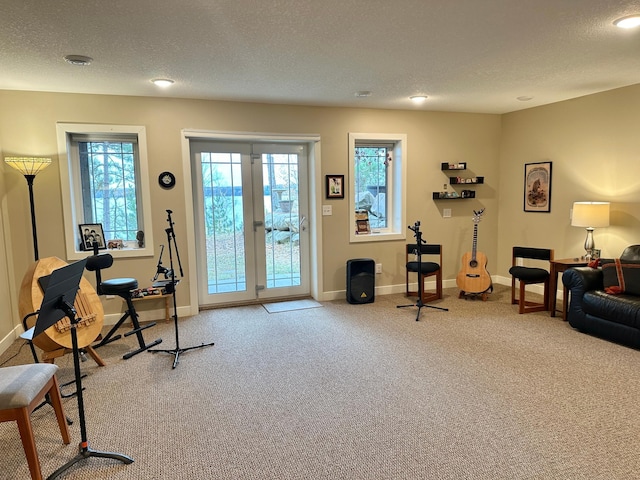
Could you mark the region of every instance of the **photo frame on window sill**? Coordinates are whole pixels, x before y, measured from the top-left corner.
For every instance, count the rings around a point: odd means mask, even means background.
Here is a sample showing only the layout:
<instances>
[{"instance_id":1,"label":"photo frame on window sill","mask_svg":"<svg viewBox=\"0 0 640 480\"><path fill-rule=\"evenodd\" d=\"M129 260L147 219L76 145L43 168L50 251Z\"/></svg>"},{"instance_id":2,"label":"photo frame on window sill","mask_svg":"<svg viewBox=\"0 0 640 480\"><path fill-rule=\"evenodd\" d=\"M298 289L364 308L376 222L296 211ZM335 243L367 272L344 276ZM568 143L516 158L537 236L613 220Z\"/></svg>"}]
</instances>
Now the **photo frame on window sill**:
<instances>
[{"instance_id":1,"label":"photo frame on window sill","mask_svg":"<svg viewBox=\"0 0 640 480\"><path fill-rule=\"evenodd\" d=\"M335 198L344 198L344 175L326 175L326 199Z\"/></svg>"},{"instance_id":2,"label":"photo frame on window sill","mask_svg":"<svg viewBox=\"0 0 640 480\"><path fill-rule=\"evenodd\" d=\"M93 251L95 243L96 245L97 243L98 249L103 250L107 248L107 245L105 240L103 228L101 222L96 224L79 224L80 242L79 242L81 250L86 251Z\"/></svg>"},{"instance_id":3,"label":"photo frame on window sill","mask_svg":"<svg viewBox=\"0 0 640 480\"><path fill-rule=\"evenodd\" d=\"M529 163L525 164L524 181L524 212L536 212L549 213L551 208L551 192L552 170L552 162L549 161L545 162Z\"/></svg>"}]
</instances>

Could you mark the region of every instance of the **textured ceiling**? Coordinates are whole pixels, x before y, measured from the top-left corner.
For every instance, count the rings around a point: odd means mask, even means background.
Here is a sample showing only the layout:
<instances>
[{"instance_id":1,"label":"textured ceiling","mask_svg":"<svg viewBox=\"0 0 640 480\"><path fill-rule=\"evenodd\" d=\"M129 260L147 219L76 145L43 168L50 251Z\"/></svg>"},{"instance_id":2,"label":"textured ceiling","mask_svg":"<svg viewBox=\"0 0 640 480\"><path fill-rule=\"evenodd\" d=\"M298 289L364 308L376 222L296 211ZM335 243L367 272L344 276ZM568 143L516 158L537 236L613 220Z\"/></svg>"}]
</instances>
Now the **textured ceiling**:
<instances>
[{"instance_id":1,"label":"textured ceiling","mask_svg":"<svg viewBox=\"0 0 640 480\"><path fill-rule=\"evenodd\" d=\"M192 98L293 104L494 113L504 113L640 83L640 30L620 30L612 25L613 19L640 12L640 1L608 0L133 0L0 0L0 89ZM68 54L88 55L95 60L87 67L70 66L62 58ZM150 78L169 77L176 83L164 91L150 83ZM423 93L430 97L422 106L414 106L407 97ZM370 97L357 98L355 91L371 90ZM532 97L528 102L516 99L521 96Z\"/></svg>"}]
</instances>

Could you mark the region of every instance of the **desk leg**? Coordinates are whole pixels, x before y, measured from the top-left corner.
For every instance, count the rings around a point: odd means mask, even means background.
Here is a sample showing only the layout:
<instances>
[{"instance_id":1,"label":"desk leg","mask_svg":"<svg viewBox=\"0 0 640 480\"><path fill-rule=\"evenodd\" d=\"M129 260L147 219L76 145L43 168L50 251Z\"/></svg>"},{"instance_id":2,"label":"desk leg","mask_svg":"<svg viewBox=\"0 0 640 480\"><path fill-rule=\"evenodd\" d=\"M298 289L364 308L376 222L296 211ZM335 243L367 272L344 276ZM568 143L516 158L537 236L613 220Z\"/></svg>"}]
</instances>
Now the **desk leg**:
<instances>
[{"instance_id":1,"label":"desk leg","mask_svg":"<svg viewBox=\"0 0 640 480\"><path fill-rule=\"evenodd\" d=\"M556 316L557 298L557 278L558 272L556 268L552 268L551 270L550 283L550 287L549 285L550 290L549 305L550 314L551 318Z\"/></svg>"}]
</instances>

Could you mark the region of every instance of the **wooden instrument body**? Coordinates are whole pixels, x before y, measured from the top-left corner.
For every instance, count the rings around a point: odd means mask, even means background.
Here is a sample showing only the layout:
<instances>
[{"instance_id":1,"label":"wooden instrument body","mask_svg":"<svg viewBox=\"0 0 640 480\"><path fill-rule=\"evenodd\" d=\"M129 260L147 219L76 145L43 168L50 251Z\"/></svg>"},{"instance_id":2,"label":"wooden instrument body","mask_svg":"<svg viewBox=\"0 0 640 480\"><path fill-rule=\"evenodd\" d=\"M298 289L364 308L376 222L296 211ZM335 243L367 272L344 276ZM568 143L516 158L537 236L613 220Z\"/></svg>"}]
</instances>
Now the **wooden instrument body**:
<instances>
[{"instance_id":1,"label":"wooden instrument body","mask_svg":"<svg viewBox=\"0 0 640 480\"><path fill-rule=\"evenodd\" d=\"M485 254L477 251L478 224L485 209L478 211L474 211L474 215L473 219L474 225L473 240L472 251L464 254L462 258L462 264L461 269L456 278L456 282L459 289L465 293L477 294L487 292L492 286L492 280L486 268L488 261Z\"/></svg>"},{"instance_id":2,"label":"wooden instrument body","mask_svg":"<svg viewBox=\"0 0 640 480\"><path fill-rule=\"evenodd\" d=\"M101 301L92 285L83 277L80 283L80 287L74 305L79 319L91 317L90 321L83 321L76 330L79 348L86 347L100 335L104 320L104 311ZM69 264L56 257L48 257L39 260L32 264L23 278L19 294L19 302L18 307L21 318L38 310L41 306L44 294L38 282L39 278L50 274L55 270ZM37 347L46 352L51 352L62 348L71 349L72 345L70 330L61 328L60 322L67 322L66 317L56 324L50 327L32 340ZM36 324L37 315L27 320L29 328Z\"/></svg>"},{"instance_id":3,"label":"wooden instrument body","mask_svg":"<svg viewBox=\"0 0 640 480\"><path fill-rule=\"evenodd\" d=\"M457 285L459 289L467 293L483 293L490 289L492 285L492 280L486 268L488 261L486 255L481 252L476 252L475 257L475 262L473 262L473 252L466 252L462 258L462 267L456 278Z\"/></svg>"}]
</instances>

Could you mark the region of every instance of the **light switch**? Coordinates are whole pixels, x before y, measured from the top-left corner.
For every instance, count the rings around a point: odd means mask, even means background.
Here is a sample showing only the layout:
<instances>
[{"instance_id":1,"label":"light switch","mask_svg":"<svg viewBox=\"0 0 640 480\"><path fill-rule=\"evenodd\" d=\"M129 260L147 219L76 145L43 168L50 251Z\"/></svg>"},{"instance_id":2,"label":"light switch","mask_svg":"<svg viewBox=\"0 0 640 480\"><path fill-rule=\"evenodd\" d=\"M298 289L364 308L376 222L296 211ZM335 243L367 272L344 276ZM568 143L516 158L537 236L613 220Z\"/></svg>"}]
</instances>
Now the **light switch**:
<instances>
[{"instance_id":1,"label":"light switch","mask_svg":"<svg viewBox=\"0 0 640 480\"><path fill-rule=\"evenodd\" d=\"M443 218L450 218L451 216L451 209L446 208L444 209L443 210Z\"/></svg>"},{"instance_id":2,"label":"light switch","mask_svg":"<svg viewBox=\"0 0 640 480\"><path fill-rule=\"evenodd\" d=\"M325 216L331 216L332 214L332 205L323 205L322 208L322 215Z\"/></svg>"}]
</instances>

